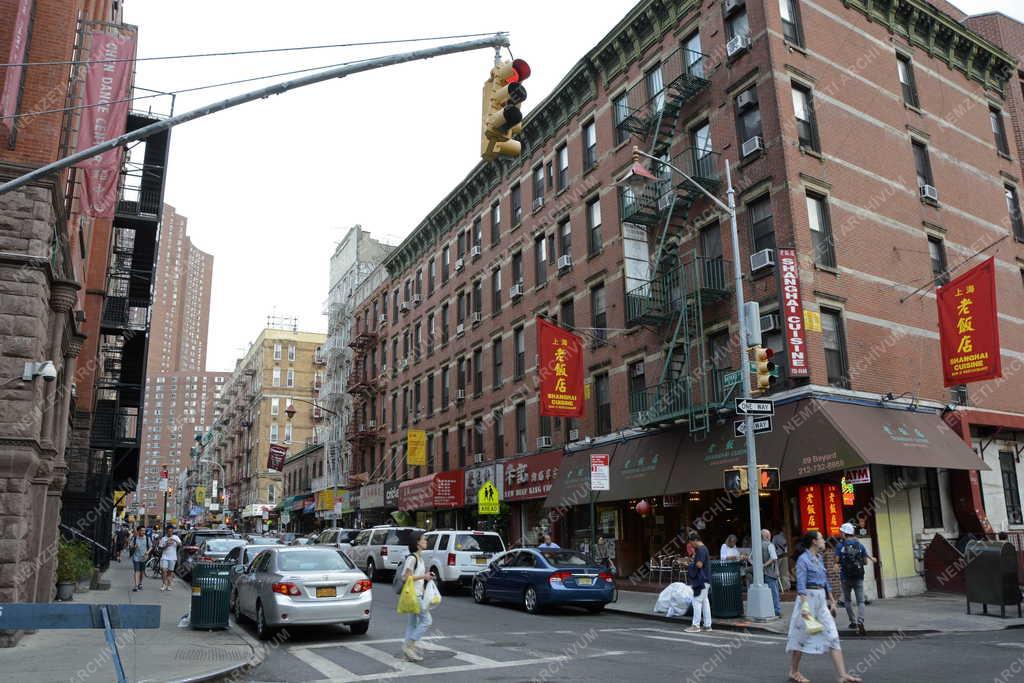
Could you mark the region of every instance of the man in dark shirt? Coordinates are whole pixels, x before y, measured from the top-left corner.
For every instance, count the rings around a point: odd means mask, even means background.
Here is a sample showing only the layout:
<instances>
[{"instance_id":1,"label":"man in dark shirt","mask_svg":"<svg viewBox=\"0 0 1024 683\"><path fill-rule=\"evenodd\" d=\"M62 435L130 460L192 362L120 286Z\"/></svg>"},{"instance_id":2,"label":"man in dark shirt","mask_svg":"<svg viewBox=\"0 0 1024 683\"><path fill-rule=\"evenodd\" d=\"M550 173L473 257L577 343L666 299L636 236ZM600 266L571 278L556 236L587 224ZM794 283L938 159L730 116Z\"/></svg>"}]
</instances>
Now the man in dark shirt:
<instances>
[{"instance_id":1,"label":"man in dark shirt","mask_svg":"<svg viewBox=\"0 0 1024 683\"><path fill-rule=\"evenodd\" d=\"M693 609L692 625L685 630L688 632L701 632L702 615L704 631L711 631L711 612L709 599L710 581L709 553L697 532L690 532L689 537L690 544L695 550L687 569L688 583L692 589L694 594L692 605Z\"/></svg>"}]
</instances>

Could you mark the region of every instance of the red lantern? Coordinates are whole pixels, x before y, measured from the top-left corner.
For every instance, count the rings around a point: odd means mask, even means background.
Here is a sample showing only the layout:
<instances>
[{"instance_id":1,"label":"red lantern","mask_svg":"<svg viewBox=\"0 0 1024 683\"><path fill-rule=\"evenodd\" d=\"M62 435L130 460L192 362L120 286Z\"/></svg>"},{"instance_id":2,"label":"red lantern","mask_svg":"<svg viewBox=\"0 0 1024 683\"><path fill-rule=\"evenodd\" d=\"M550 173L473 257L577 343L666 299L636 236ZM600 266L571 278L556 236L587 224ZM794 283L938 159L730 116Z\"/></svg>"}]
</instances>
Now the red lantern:
<instances>
[{"instance_id":1,"label":"red lantern","mask_svg":"<svg viewBox=\"0 0 1024 683\"><path fill-rule=\"evenodd\" d=\"M651 512L651 505L645 500L641 500L636 504L635 508L636 512L642 516L645 516Z\"/></svg>"}]
</instances>

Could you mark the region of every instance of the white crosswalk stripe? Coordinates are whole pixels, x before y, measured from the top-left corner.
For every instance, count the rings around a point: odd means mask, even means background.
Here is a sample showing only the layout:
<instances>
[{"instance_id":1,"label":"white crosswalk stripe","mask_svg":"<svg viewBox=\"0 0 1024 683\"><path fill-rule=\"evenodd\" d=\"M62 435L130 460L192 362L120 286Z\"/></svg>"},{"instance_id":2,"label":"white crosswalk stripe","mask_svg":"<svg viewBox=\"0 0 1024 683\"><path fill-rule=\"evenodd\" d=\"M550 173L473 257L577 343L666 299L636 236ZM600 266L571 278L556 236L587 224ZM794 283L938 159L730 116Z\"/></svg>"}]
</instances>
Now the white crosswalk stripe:
<instances>
[{"instance_id":1,"label":"white crosswalk stripe","mask_svg":"<svg viewBox=\"0 0 1024 683\"><path fill-rule=\"evenodd\" d=\"M687 633L683 630L677 629L642 627L634 627L630 628L600 629L600 632L619 633L627 633L636 635L640 637L651 637L647 634L655 634L662 638L677 639L675 638L709 640L713 641L717 640L748 643L762 645L774 645L787 640L784 636L765 634L755 634L743 632L721 631L713 632Z\"/></svg>"}]
</instances>

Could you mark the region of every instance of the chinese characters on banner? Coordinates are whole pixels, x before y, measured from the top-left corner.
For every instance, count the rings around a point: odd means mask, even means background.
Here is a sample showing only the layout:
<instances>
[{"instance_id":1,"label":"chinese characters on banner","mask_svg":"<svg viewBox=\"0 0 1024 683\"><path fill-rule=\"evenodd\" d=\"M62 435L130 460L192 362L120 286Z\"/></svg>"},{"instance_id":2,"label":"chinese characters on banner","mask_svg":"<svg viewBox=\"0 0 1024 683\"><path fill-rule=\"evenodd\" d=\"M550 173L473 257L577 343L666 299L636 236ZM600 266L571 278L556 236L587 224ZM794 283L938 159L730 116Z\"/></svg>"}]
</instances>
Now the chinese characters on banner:
<instances>
[{"instance_id":1,"label":"chinese characters on banner","mask_svg":"<svg viewBox=\"0 0 1024 683\"><path fill-rule=\"evenodd\" d=\"M411 429L407 431L407 464L411 466L427 466L426 443L426 432L423 430L417 430Z\"/></svg>"},{"instance_id":2,"label":"chinese characters on banner","mask_svg":"<svg viewBox=\"0 0 1024 683\"><path fill-rule=\"evenodd\" d=\"M282 471L285 461L288 449L286 446L275 444L270 444L267 465L268 469L272 469L278 471Z\"/></svg>"},{"instance_id":3,"label":"chinese characters on banner","mask_svg":"<svg viewBox=\"0 0 1024 683\"><path fill-rule=\"evenodd\" d=\"M0 92L0 125L11 134L17 127L17 119L12 118L17 112L23 76L29 26L33 10L33 0L19 0L14 22L7 62L12 66L6 67L5 71L3 88Z\"/></svg>"},{"instance_id":4,"label":"chinese characters on banner","mask_svg":"<svg viewBox=\"0 0 1024 683\"><path fill-rule=\"evenodd\" d=\"M799 487L799 503L801 526L802 532L815 531L825 532L821 485L812 484Z\"/></svg>"},{"instance_id":5,"label":"chinese characters on banner","mask_svg":"<svg viewBox=\"0 0 1024 683\"><path fill-rule=\"evenodd\" d=\"M994 256L938 289L936 294L944 385L948 387L1002 376L996 302Z\"/></svg>"},{"instance_id":6,"label":"chinese characters on banner","mask_svg":"<svg viewBox=\"0 0 1024 683\"><path fill-rule=\"evenodd\" d=\"M539 317L536 320L541 383L540 392L540 414L546 416L582 418L584 411L583 382L583 348L577 336Z\"/></svg>"},{"instance_id":7,"label":"chinese characters on banner","mask_svg":"<svg viewBox=\"0 0 1024 683\"><path fill-rule=\"evenodd\" d=\"M827 536L838 536L840 533L840 527L842 523L842 512L841 489L839 485L833 484L822 484L825 520L825 527L827 531Z\"/></svg>"},{"instance_id":8,"label":"chinese characters on banner","mask_svg":"<svg viewBox=\"0 0 1024 683\"><path fill-rule=\"evenodd\" d=\"M795 249L777 249L780 268L781 287L783 294L782 310L784 318L784 326L787 348L788 372L791 377L808 377L809 373L806 354L806 341L805 324L800 287L798 258Z\"/></svg>"}]
</instances>

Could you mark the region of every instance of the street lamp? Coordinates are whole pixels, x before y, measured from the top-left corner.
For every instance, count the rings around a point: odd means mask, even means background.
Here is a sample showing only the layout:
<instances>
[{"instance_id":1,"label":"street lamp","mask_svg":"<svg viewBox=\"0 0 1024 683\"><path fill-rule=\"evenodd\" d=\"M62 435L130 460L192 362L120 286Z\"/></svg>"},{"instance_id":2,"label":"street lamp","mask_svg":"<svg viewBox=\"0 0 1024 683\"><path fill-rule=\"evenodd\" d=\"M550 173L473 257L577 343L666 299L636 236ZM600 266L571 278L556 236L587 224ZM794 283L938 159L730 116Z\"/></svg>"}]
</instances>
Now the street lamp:
<instances>
[{"instance_id":1,"label":"street lamp","mask_svg":"<svg viewBox=\"0 0 1024 683\"><path fill-rule=\"evenodd\" d=\"M649 184L662 181L641 163L641 157L653 160L678 174L729 215L734 273L734 288L739 327L739 337L742 343L741 372L743 398L751 398L751 383L747 365L746 351L748 338L745 311L735 200L735 192L731 179L731 171L728 159L725 164L728 203L724 203L693 178L672 164L642 151L635 145L633 151L633 165L624 177L619 180L619 184L635 189L642 189ZM747 617L766 620L775 615L770 590L764 583L763 566L759 555L761 526L759 503L759 482L756 449L752 416L748 414L745 418L745 434L749 491L749 512L751 531L752 558L753 582L748 591Z\"/></svg>"},{"instance_id":2,"label":"street lamp","mask_svg":"<svg viewBox=\"0 0 1024 683\"><path fill-rule=\"evenodd\" d=\"M291 421L297 411L294 405L293 401L297 401L311 405L323 411L336 417L341 417L338 413L329 409L323 407L316 403L302 399L296 398L288 398L289 402L284 411L289 421ZM340 468L340 463L335 462L332 457L331 462L332 500L337 501L338 487L338 471ZM332 528L337 528L337 511L332 517L331 524Z\"/></svg>"}]
</instances>

